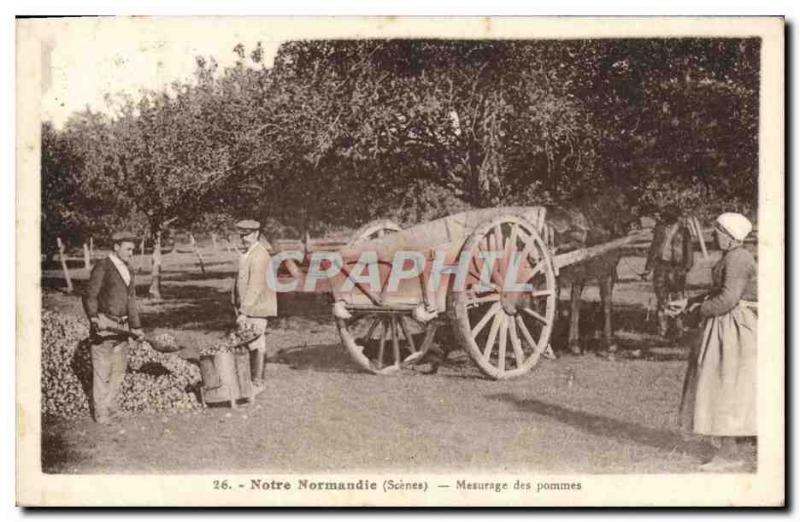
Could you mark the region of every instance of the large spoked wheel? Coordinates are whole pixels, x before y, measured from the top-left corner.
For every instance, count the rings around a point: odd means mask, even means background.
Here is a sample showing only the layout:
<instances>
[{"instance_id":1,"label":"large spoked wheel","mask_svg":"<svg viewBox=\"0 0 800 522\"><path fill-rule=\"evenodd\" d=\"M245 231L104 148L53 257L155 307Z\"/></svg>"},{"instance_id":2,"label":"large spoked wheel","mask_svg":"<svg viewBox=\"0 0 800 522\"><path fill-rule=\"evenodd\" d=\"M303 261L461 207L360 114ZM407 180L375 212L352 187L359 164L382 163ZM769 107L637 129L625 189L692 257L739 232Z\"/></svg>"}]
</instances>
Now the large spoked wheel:
<instances>
[{"instance_id":1,"label":"large spoked wheel","mask_svg":"<svg viewBox=\"0 0 800 522\"><path fill-rule=\"evenodd\" d=\"M451 287L448 296L448 308L456 339L485 374L496 379L507 379L530 372L548 345L554 321L557 292L557 284L550 254L534 226L524 218L511 215L497 218L477 227L464 244L461 252L469 254L469 272L463 289Z\"/></svg>"},{"instance_id":2,"label":"large spoked wheel","mask_svg":"<svg viewBox=\"0 0 800 522\"><path fill-rule=\"evenodd\" d=\"M346 349L356 363L362 368L374 374L389 375L420 360L430 347L435 331L435 325L423 325L411 318L409 314L389 311L359 312L354 311L351 319L336 318L337 328Z\"/></svg>"},{"instance_id":3,"label":"large spoked wheel","mask_svg":"<svg viewBox=\"0 0 800 522\"><path fill-rule=\"evenodd\" d=\"M402 230L402 228L391 220L383 219L368 223L359 229L353 236L347 246L353 246L368 240L382 237L388 234L398 232Z\"/></svg>"}]
</instances>

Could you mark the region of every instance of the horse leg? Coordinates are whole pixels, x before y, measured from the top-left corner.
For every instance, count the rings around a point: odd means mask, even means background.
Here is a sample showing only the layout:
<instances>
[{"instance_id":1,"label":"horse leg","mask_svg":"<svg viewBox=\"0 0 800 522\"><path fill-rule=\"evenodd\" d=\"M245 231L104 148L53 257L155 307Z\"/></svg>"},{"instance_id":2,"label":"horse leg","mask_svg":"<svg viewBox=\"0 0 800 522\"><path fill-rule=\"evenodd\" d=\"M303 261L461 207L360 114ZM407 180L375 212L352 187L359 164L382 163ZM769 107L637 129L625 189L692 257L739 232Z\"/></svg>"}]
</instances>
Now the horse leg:
<instances>
[{"instance_id":1,"label":"horse leg","mask_svg":"<svg viewBox=\"0 0 800 522\"><path fill-rule=\"evenodd\" d=\"M585 282L583 281L577 281L572 283L571 287L570 304L570 321L568 341L568 347L572 354L579 355L581 352L579 341L580 302Z\"/></svg>"},{"instance_id":2,"label":"horse leg","mask_svg":"<svg viewBox=\"0 0 800 522\"><path fill-rule=\"evenodd\" d=\"M610 352L616 352L617 348L613 335L611 316L612 316L612 299L614 280L614 276L607 275L600 278L600 295L603 308L604 322L604 327L603 332L606 349Z\"/></svg>"}]
</instances>

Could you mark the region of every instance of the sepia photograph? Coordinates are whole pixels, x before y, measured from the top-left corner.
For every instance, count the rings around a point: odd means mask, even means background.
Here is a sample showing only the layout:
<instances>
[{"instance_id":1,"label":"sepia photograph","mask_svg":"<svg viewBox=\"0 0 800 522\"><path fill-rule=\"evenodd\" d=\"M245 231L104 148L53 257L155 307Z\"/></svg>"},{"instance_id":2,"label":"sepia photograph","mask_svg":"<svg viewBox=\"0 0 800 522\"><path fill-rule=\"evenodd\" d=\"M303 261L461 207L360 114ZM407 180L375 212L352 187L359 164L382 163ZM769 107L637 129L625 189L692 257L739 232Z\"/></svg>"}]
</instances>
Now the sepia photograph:
<instances>
[{"instance_id":1,"label":"sepia photograph","mask_svg":"<svg viewBox=\"0 0 800 522\"><path fill-rule=\"evenodd\" d=\"M28 506L703 506L780 506L784 504L784 280L783 18L438 18L81 17L17 19L17 68L17 503Z\"/></svg>"}]
</instances>

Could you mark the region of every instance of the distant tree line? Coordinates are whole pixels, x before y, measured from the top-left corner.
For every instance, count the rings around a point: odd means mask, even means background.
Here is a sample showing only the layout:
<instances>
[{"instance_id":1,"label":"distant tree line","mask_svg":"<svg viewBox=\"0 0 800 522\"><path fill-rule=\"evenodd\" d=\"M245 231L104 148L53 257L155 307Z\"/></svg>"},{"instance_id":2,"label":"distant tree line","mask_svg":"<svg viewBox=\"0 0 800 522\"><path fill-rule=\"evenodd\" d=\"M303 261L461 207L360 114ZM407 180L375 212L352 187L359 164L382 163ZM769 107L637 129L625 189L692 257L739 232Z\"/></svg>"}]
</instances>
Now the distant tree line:
<instances>
[{"instance_id":1,"label":"distant tree line","mask_svg":"<svg viewBox=\"0 0 800 522\"><path fill-rule=\"evenodd\" d=\"M111 113L85 111L74 114L60 130L45 122L42 127L42 249L52 249L57 236L74 246L124 224L154 239L170 225L190 230L223 230L226 221L250 215L277 226L319 234L338 227L353 227L375 218L391 217L407 225L471 207L549 203L603 191L620 191L652 209L674 201L701 215L731 208L752 213L757 205L758 161L759 39L617 39L613 40L475 41L423 40L294 41L281 45L272 67L265 66L263 48L235 47L238 63L222 70L212 58L197 57L194 81L173 83L168 90L109 100Z\"/></svg>"}]
</instances>

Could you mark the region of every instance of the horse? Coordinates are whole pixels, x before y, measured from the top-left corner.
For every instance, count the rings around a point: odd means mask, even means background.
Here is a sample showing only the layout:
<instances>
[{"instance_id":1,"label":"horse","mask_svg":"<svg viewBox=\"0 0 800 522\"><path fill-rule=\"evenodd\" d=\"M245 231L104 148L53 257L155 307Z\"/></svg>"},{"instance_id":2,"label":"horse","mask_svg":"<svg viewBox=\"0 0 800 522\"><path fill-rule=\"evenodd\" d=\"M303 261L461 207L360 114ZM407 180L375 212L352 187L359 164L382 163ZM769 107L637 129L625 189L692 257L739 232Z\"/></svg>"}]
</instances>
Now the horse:
<instances>
[{"instance_id":1,"label":"horse","mask_svg":"<svg viewBox=\"0 0 800 522\"><path fill-rule=\"evenodd\" d=\"M623 193L590 196L547 207L547 224L554 230L556 252L565 251L602 244L627 235L639 221L637 207L629 202ZM561 269L558 278L560 290L562 282L570 285L569 330L567 346L571 353L577 355L582 352L579 336L580 306L583 290L590 281L597 280L599 288L603 313L603 341L605 350L613 354L617 349L612 326L612 306L613 288L617 278L617 266L622 256L621 250L617 249Z\"/></svg>"}]
</instances>

